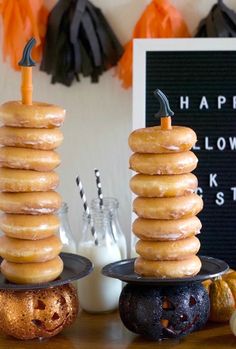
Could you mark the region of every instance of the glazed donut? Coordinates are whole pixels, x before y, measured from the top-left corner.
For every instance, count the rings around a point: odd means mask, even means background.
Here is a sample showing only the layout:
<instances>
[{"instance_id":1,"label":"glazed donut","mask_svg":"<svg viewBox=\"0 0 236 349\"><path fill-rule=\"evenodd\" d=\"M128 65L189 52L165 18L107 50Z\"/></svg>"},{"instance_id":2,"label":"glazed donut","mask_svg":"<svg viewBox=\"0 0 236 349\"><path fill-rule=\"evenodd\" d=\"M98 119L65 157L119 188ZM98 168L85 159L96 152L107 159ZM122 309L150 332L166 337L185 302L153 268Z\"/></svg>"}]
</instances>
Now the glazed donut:
<instances>
[{"instance_id":1,"label":"glazed donut","mask_svg":"<svg viewBox=\"0 0 236 349\"><path fill-rule=\"evenodd\" d=\"M202 210L203 206L203 201L201 197L196 194L192 194L180 197L172 198L147 198L137 197L133 202L133 211L140 217L150 219L157 219L172 220L191 217L196 215Z\"/></svg>"},{"instance_id":2,"label":"glazed donut","mask_svg":"<svg viewBox=\"0 0 236 349\"><path fill-rule=\"evenodd\" d=\"M158 260L162 261L175 260L182 260L188 258L193 255L197 254L200 248L200 243L199 239L194 236L183 239L174 241L151 241L139 240L136 244L135 248L137 253L142 257L147 260Z\"/></svg>"},{"instance_id":3,"label":"glazed donut","mask_svg":"<svg viewBox=\"0 0 236 349\"><path fill-rule=\"evenodd\" d=\"M37 216L29 215L5 214L2 214L0 217L0 229L8 236L14 238L20 239L33 240L44 239L53 235L57 233L59 229L60 223L59 218L54 215L41 215Z\"/></svg>"},{"instance_id":4,"label":"glazed donut","mask_svg":"<svg viewBox=\"0 0 236 349\"><path fill-rule=\"evenodd\" d=\"M31 170L42 171L50 171L57 167L60 163L60 158L58 154L54 151L39 150L22 148L8 147L0 147L0 166L10 168Z\"/></svg>"},{"instance_id":5,"label":"glazed donut","mask_svg":"<svg viewBox=\"0 0 236 349\"><path fill-rule=\"evenodd\" d=\"M201 267L201 260L196 256L194 255L186 259L177 261L152 261L141 258L143 257L138 257L135 261L134 268L136 273L140 275L148 277L165 278L181 278L190 277L196 275L200 271Z\"/></svg>"},{"instance_id":6,"label":"glazed donut","mask_svg":"<svg viewBox=\"0 0 236 349\"><path fill-rule=\"evenodd\" d=\"M162 241L177 240L186 238L195 235L199 234L202 227L200 220L195 216L189 218L174 220L166 220L148 219L138 218L133 222L132 229L133 233L139 238L144 240L153 241ZM1 219L0 221L0 229L1 227Z\"/></svg>"},{"instance_id":7,"label":"glazed donut","mask_svg":"<svg viewBox=\"0 0 236 349\"><path fill-rule=\"evenodd\" d=\"M24 104L20 101L10 101L5 103L0 106L0 120L4 125L13 127L36 128L49 128L60 127L64 121L65 115L65 110L55 105L45 103L41 102L33 102L32 105L28 105Z\"/></svg>"},{"instance_id":8,"label":"glazed donut","mask_svg":"<svg viewBox=\"0 0 236 349\"><path fill-rule=\"evenodd\" d=\"M132 177L130 181L130 188L136 195L144 197L174 197L186 195L192 193L196 190L198 185L198 181L196 176L190 173L186 174L178 175L165 175L161 176L157 175L148 175L138 174Z\"/></svg>"},{"instance_id":9,"label":"glazed donut","mask_svg":"<svg viewBox=\"0 0 236 349\"><path fill-rule=\"evenodd\" d=\"M45 262L35 263L16 263L10 262L3 260L1 264L1 271L5 278L11 282L18 284L33 284L38 283L49 282L55 280L61 273L63 269L63 262L59 256L55 258Z\"/></svg>"},{"instance_id":10,"label":"glazed donut","mask_svg":"<svg viewBox=\"0 0 236 349\"><path fill-rule=\"evenodd\" d=\"M57 173L52 171L48 172L40 172L28 170L19 170L4 168L0 168L0 191L9 192L24 192L43 191L47 191L55 189L59 183L59 177Z\"/></svg>"},{"instance_id":11,"label":"glazed donut","mask_svg":"<svg viewBox=\"0 0 236 349\"><path fill-rule=\"evenodd\" d=\"M43 150L52 150L58 147L62 143L63 139L63 135L61 131L57 128L51 129L38 129L10 127L0 127L0 144L6 146L10 146L28 148Z\"/></svg>"},{"instance_id":12,"label":"glazed donut","mask_svg":"<svg viewBox=\"0 0 236 349\"><path fill-rule=\"evenodd\" d=\"M21 193L0 193L0 210L6 213L19 214L28 214L32 215L49 214L55 213L60 207L62 202L61 197L58 192L50 191L48 192L43 192Z\"/></svg>"},{"instance_id":13,"label":"glazed donut","mask_svg":"<svg viewBox=\"0 0 236 349\"><path fill-rule=\"evenodd\" d=\"M143 128L133 131L130 135L128 140L130 148L133 152L142 153L164 153L181 152L185 152L191 149L195 144L197 140L197 136L193 130L187 127L178 126L174 126L170 129L164 130L159 126L155 126L153 127Z\"/></svg>"},{"instance_id":14,"label":"glazed donut","mask_svg":"<svg viewBox=\"0 0 236 349\"><path fill-rule=\"evenodd\" d=\"M130 165L130 169L143 174L156 175L165 175L182 174L191 172L197 167L198 160L194 153L190 151L185 152L170 154L146 154L136 153L132 154L129 161Z\"/></svg>"},{"instance_id":15,"label":"glazed donut","mask_svg":"<svg viewBox=\"0 0 236 349\"><path fill-rule=\"evenodd\" d=\"M20 263L25 263L44 262L53 259L60 253L62 248L62 244L60 240L56 235L43 239L32 241L34 240L26 240L15 238L8 237L4 235L0 237L0 256L5 259L9 262Z\"/></svg>"}]
</instances>

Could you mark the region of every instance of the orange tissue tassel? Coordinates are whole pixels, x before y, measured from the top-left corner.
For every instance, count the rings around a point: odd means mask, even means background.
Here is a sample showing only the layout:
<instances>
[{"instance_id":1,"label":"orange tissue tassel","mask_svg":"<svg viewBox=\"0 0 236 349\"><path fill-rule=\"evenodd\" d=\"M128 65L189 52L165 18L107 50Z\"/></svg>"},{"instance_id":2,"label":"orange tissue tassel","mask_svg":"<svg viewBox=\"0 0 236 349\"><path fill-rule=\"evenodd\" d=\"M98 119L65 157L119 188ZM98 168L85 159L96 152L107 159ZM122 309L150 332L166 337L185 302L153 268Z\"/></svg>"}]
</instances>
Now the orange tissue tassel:
<instances>
[{"instance_id":1,"label":"orange tissue tassel","mask_svg":"<svg viewBox=\"0 0 236 349\"><path fill-rule=\"evenodd\" d=\"M33 57L36 61L40 61L42 50L43 41L46 33L46 27L48 14L48 10L44 5L44 0L0 0L0 15L2 16L3 30L3 58L5 62L8 57L10 58L11 65L15 70L19 70L18 61L20 60L23 49L29 39L33 36L36 40L37 44L35 48L34 47Z\"/></svg>"},{"instance_id":2,"label":"orange tissue tassel","mask_svg":"<svg viewBox=\"0 0 236 349\"><path fill-rule=\"evenodd\" d=\"M166 0L152 0L150 4L146 8L143 13L141 17L136 24L133 33L133 38L161 38L190 37L190 34L186 25L186 24L178 10L173 6ZM133 39L127 43L125 47L125 51L123 55L118 63L117 72L118 77L122 80L122 86L125 88L129 88L132 84L132 79L133 43Z\"/></svg>"}]
</instances>

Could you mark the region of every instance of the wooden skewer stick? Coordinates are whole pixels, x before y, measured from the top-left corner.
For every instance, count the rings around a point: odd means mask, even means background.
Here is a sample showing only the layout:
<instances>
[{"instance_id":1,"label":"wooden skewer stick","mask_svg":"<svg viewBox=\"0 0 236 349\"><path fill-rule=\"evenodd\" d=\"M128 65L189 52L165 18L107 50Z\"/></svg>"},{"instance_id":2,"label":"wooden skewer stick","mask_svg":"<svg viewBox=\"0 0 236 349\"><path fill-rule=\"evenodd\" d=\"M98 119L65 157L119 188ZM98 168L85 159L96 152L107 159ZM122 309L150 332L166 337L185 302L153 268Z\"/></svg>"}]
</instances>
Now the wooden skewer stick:
<instances>
[{"instance_id":1,"label":"wooden skewer stick","mask_svg":"<svg viewBox=\"0 0 236 349\"><path fill-rule=\"evenodd\" d=\"M161 117L161 129L164 130L168 130L172 129L172 120L170 116L165 116L167 117Z\"/></svg>"},{"instance_id":2,"label":"wooden skewer stick","mask_svg":"<svg viewBox=\"0 0 236 349\"><path fill-rule=\"evenodd\" d=\"M32 49L36 42L35 38L31 38L27 43L24 49L23 53L22 58L18 64L21 66L21 76L22 80L21 89L22 104L28 105L32 105L32 95L33 91L32 76L32 66L35 66L35 63L31 57L31 53Z\"/></svg>"}]
</instances>

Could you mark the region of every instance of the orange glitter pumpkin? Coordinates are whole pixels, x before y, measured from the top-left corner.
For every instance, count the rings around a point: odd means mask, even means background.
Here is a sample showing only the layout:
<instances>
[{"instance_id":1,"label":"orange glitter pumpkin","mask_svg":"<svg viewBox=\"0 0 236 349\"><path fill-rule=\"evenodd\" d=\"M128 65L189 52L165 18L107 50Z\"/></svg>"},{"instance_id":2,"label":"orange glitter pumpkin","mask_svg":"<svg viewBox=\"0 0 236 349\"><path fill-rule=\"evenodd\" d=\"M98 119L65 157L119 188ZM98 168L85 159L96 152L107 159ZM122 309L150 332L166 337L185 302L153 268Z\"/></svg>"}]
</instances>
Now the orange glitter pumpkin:
<instances>
[{"instance_id":1,"label":"orange glitter pumpkin","mask_svg":"<svg viewBox=\"0 0 236 349\"><path fill-rule=\"evenodd\" d=\"M78 301L77 292L73 285L68 284L61 286L47 289L24 291L18 291L4 290L0 291L0 328L4 333L20 339L30 339L44 337L42 338L55 336L74 321L78 312Z\"/></svg>"}]
</instances>

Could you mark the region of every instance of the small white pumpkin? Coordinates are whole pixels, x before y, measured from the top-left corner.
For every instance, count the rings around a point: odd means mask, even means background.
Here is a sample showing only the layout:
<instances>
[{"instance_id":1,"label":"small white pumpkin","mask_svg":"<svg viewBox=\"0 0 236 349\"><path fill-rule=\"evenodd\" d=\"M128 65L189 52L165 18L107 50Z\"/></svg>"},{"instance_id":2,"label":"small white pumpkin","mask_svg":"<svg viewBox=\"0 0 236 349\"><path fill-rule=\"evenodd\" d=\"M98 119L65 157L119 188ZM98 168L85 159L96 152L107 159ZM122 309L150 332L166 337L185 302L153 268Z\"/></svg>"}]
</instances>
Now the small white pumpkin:
<instances>
[{"instance_id":1,"label":"small white pumpkin","mask_svg":"<svg viewBox=\"0 0 236 349\"><path fill-rule=\"evenodd\" d=\"M234 335L236 336L236 310L235 310L232 315L230 319L230 327Z\"/></svg>"}]
</instances>

